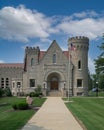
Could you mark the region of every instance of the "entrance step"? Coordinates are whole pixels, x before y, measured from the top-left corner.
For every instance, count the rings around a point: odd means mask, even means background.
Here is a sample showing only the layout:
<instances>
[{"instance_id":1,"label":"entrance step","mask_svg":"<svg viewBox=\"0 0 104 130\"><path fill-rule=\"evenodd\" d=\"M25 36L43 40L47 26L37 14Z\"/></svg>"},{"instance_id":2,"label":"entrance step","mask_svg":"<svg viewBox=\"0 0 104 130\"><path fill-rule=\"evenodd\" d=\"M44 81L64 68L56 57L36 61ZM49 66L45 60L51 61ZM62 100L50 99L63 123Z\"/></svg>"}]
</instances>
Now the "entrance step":
<instances>
[{"instance_id":1,"label":"entrance step","mask_svg":"<svg viewBox=\"0 0 104 130\"><path fill-rule=\"evenodd\" d=\"M62 92L60 91L50 91L49 94L50 97L61 97L62 96Z\"/></svg>"}]
</instances>

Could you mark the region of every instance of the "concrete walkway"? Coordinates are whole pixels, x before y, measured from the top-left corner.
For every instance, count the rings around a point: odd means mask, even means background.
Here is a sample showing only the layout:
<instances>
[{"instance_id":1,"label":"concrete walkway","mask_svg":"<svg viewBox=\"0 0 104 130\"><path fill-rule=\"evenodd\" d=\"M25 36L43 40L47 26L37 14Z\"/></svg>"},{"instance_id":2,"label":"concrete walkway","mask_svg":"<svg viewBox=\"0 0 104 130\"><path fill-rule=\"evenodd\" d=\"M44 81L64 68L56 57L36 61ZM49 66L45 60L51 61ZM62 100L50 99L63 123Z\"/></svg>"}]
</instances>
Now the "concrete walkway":
<instances>
[{"instance_id":1,"label":"concrete walkway","mask_svg":"<svg viewBox=\"0 0 104 130\"><path fill-rule=\"evenodd\" d=\"M64 103L62 99L59 97L49 97L43 105L39 110L29 121L23 128L22 130L83 130L83 129L76 120L71 113L67 108Z\"/></svg>"}]
</instances>

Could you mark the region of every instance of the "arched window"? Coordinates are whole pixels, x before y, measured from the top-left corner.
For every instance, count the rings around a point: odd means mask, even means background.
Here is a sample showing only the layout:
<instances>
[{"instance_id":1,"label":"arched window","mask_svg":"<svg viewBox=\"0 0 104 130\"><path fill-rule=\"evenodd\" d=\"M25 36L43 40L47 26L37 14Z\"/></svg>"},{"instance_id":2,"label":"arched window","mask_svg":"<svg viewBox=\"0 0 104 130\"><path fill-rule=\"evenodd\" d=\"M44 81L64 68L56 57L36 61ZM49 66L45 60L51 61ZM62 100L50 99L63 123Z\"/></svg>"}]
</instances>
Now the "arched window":
<instances>
[{"instance_id":1,"label":"arched window","mask_svg":"<svg viewBox=\"0 0 104 130\"><path fill-rule=\"evenodd\" d=\"M34 64L34 60L35 59L31 58L31 66L35 65Z\"/></svg>"},{"instance_id":2,"label":"arched window","mask_svg":"<svg viewBox=\"0 0 104 130\"><path fill-rule=\"evenodd\" d=\"M78 69L81 69L81 61L79 59L78 64Z\"/></svg>"},{"instance_id":3,"label":"arched window","mask_svg":"<svg viewBox=\"0 0 104 130\"><path fill-rule=\"evenodd\" d=\"M56 63L56 54L53 54L53 63Z\"/></svg>"}]
</instances>

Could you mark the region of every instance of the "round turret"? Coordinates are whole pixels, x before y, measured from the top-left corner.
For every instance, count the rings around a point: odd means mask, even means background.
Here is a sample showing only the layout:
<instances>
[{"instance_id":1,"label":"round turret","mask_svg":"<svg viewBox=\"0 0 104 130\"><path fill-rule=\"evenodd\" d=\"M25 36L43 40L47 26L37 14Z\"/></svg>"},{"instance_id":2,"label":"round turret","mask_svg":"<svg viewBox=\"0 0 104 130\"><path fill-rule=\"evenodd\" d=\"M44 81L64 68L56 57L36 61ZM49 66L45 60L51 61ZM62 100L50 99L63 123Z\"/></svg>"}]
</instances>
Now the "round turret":
<instances>
[{"instance_id":1,"label":"round turret","mask_svg":"<svg viewBox=\"0 0 104 130\"><path fill-rule=\"evenodd\" d=\"M72 76L73 74L73 87L74 95L85 95L87 94L88 82L88 56L89 42L89 38L87 37L81 36L77 37L79 36L75 37L69 38L68 42L68 46L69 48L74 47L71 49L69 49L69 53L71 56L71 62L73 65L74 67L73 72Z\"/></svg>"},{"instance_id":2,"label":"round turret","mask_svg":"<svg viewBox=\"0 0 104 130\"><path fill-rule=\"evenodd\" d=\"M67 41L77 42L75 41L80 42L85 42L83 43L89 42L89 38L84 36L78 36L74 37L69 38L69 40Z\"/></svg>"},{"instance_id":3,"label":"round turret","mask_svg":"<svg viewBox=\"0 0 104 130\"><path fill-rule=\"evenodd\" d=\"M89 38L84 36L78 36L70 38L69 37L68 44L69 48L71 43L72 44L76 47L76 49L80 48L87 49L89 48Z\"/></svg>"}]
</instances>

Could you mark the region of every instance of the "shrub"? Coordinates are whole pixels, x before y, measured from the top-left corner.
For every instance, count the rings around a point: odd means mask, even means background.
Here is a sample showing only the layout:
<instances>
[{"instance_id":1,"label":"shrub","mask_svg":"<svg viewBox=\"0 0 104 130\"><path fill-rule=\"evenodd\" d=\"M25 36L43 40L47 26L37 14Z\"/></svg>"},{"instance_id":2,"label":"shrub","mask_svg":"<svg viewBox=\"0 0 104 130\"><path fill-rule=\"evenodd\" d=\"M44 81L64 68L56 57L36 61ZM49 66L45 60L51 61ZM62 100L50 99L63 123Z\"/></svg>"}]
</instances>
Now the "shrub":
<instances>
[{"instance_id":1,"label":"shrub","mask_svg":"<svg viewBox=\"0 0 104 130\"><path fill-rule=\"evenodd\" d=\"M2 97L4 93L3 89L1 87L0 89L0 97Z\"/></svg>"},{"instance_id":2,"label":"shrub","mask_svg":"<svg viewBox=\"0 0 104 130\"><path fill-rule=\"evenodd\" d=\"M35 90L36 93L41 93L42 92L42 88L41 85L37 85L37 88Z\"/></svg>"},{"instance_id":3,"label":"shrub","mask_svg":"<svg viewBox=\"0 0 104 130\"><path fill-rule=\"evenodd\" d=\"M28 95L31 97L35 97L35 92L32 92Z\"/></svg>"},{"instance_id":4,"label":"shrub","mask_svg":"<svg viewBox=\"0 0 104 130\"><path fill-rule=\"evenodd\" d=\"M13 95L12 94L10 88L7 87L6 89L5 87L4 91L5 95L9 97Z\"/></svg>"},{"instance_id":5,"label":"shrub","mask_svg":"<svg viewBox=\"0 0 104 130\"><path fill-rule=\"evenodd\" d=\"M18 105L18 109L21 110L27 110L28 108L28 104L24 102L25 103L19 103Z\"/></svg>"},{"instance_id":6,"label":"shrub","mask_svg":"<svg viewBox=\"0 0 104 130\"><path fill-rule=\"evenodd\" d=\"M12 105L13 109L18 110L27 110L28 108L28 104L24 102L19 102L21 103L15 103Z\"/></svg>"},{"instance_id":7,"label":"shrub","mask_svg":"<svg viewBox=\"0 0 104 130\"><path fill-rule=\"evenodd\" d=\"M17 106L18 105L14 104L12 105L13 109L17 110Z\"/></svg>"}]
</instances>

